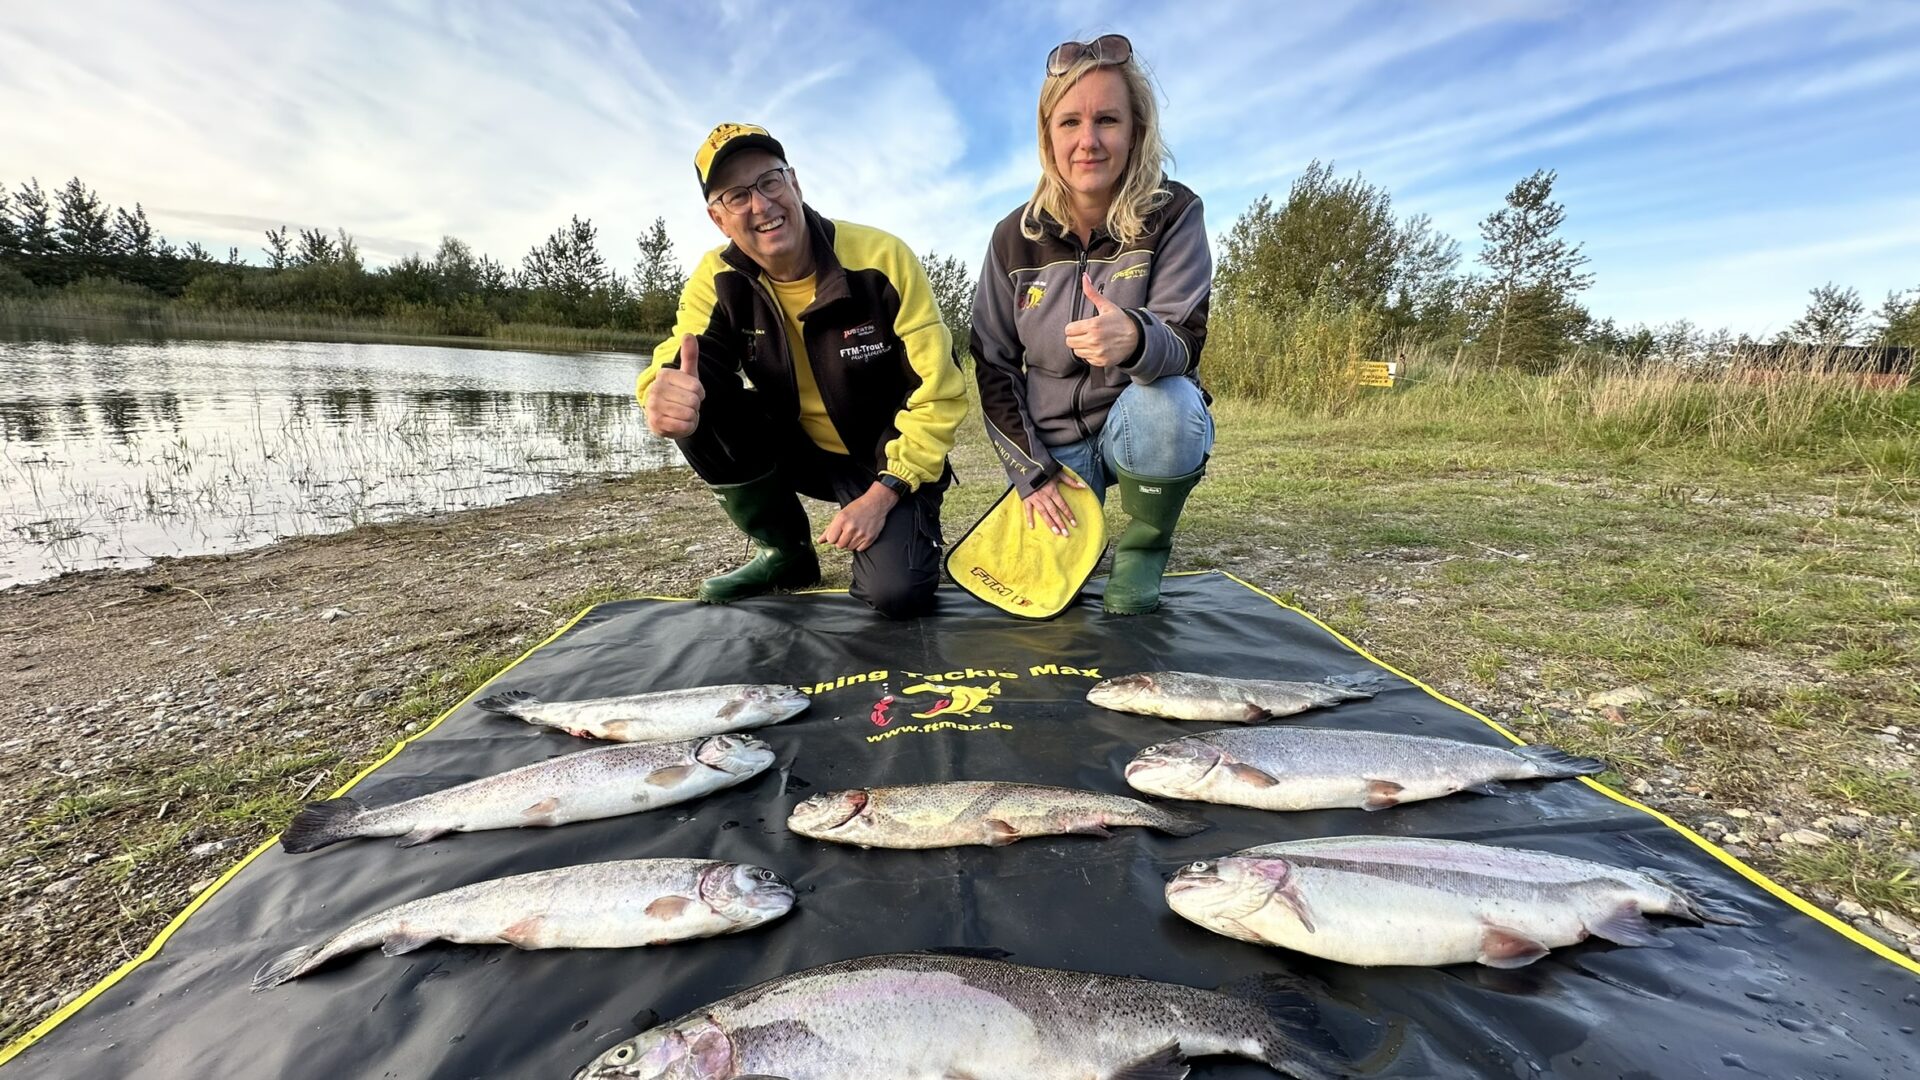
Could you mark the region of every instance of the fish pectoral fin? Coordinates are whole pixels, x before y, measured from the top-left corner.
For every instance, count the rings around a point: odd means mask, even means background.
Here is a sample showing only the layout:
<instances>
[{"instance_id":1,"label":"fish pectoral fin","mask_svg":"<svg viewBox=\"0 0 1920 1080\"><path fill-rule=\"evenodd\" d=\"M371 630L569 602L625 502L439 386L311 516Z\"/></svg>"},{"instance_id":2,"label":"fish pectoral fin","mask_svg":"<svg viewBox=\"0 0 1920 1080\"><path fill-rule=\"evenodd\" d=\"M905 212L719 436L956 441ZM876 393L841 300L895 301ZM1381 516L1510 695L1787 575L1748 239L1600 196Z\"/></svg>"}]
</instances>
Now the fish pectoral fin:
<instances>
[{"instance_id":1,"label":"fish pectoral fin","mask_svg":"<svg viewBox=\"0 0 1920 1080\"><path fill-rule=\"evenodd\" d=\"M396 846L404 848L416 846L429 842L454 830L443 826L427 826L423 825L416 828L403 836L396 842Z\"/></svg>"},{"instance_id":2,"label":"fish pectoral fin","mask_svg":"<svg viewBox=\"0 0 1920 1080\"><path fill-rule=\"evenodd\" d=\"M1481 953L1476 959L1481 965L1505 969L1523 967L1548 954L1549 950L1546 946L1516 930L1487 923L1481 938Z\"/></svg>"},{"instance_id":3,"label":"fish pectoral fin","mask_svg":"<svg viewBox=\"0 0 1920 1080\"><path fill-rule=\"evenodd\" d=\"M1269 710L1254 704L1248 703L1243 706L1238 722L1252 724L1261 723L1274 718L1274 714ZM1232 722L1233 718L1228 718L1228 722Z\"/></svg>"},{"instance_id":4,"label":"fish pectoral fin","mask_svg":"<svg viewBox=\"0 0 1920 1080\"><path fill-rule=\"evenodd\" d=\"M1362 805L1365 810L1375 811L1392 807L1400 803L1399 795L1404 791L1404 786L1395 782L1370 778L1367 782L1367 796Z\"/></svg>"},{"instance_id":5,"label":"fish pectoral fin","mask_svg":"<svg viewBox=\"0 0 1920 1080\"><path fill-rule=\"evenodd\" d=\"M1267 772L1245 763L1235 763L1227 767L1228 773L1238 782L1261 788L1269 788L1278 785L1279 781Z\"/></svg>"},{"instance_id":6,"label":"fish pectoral fin","mask_svg":"<svg viewBox=\"0 0 1920 1080\"><path fill-rule=\"evenodd\" d=\"M537 825L551 825L551 815L559 808L560 800L556 797L548 797L528 806L522 811L522 815L528 820L528 824Z\"/></svg>"},{"instance_id":7,"label":"fish pectoral fin","mask_svg":"<svg viewBox=\"0 0 1920 1080\"><path fill-rule=\"evenodd\" d=\"M1659 936L1654 925L1644 916L1636 902L1628 900L1608 916L1587 926L1587 931L1592 935L1620 945L1641 947L1670 948L1674 943Z\"/></svg>"},{"instance_id":8,"label":"fish pectoral fin","mask_svg":"<svg viewBox=\"0 0 1920 1080\"><path fill-rule=\"evenodd\" d=\"M1467 792L1496 797L1507 797L1513 794L1511 790L1496 780L1490 780L1484 782L1467 786L1462 789Z\"/></svg>"},{"instance_id":9,"label":"fish pectoral fin","mask_svg":"<svg viewBox=\"0 0 1920 1080\"><path fill-rule=\"evenodd\" d=\"M988 819L984 824L987 831L986 845L995 847L1008 845L1022 839L1022 834L1011 824L1001 819Z\"/></svg>"},{"instance_id":10,"label":"fish pectoral fin","mask_svg":"<svg viewBox=\"0 0 1920 1080\"><path fill-rule=\"evenodd\" d=\"M689 764L658 769L648 775L645 782L655 787L669 787L679 784L695 773L696 766Z\"/></svg>"},{"instance_id":11,"label":"fish pectoral fin","mask_svg":"<svg viewBox=\"0 0 1920 1080\"><path fill-rule=\"evenodd\" d=\"M1109 1080L1183 1080L1190 1072L1187 1060L1176 1039L1146 1056L1123 1065L1109 1075Z\"/></svg>"},{"instance_id":12,"label":"fish pectoral fin","mask_svg":"<svg viewBox=\"0 0 1920 1080\"><path fill-rule=\"evenodd\" d=\"M500 933L500 940L517 948L525 950L543 948L541 936L545 921L544 916L534 915L515 922Z\"/></svg>"},{"instance_id":13,"label":"fish pectoral fin","mask_svg":"<svg viewBox=\"0 0 1920 1080\"><path fill-rule=\"evenodd\" d=\"M381 944L381 952L388 956L397 956L412 952L435 940L439 936L429 931L403 927L386 935Z\"/></svg>"},{"instance_id":14,"label":"fish pectoral fin","mask_svg":"<svg viewBox=\"0 0 1920 1080\"><path fill-rule=\"evenodd\" d=\"M663 920L678 917L694 902L690 899L676 894L658 898L651 902L644 910L648 916Z\"/></svg>"}]
</instances>

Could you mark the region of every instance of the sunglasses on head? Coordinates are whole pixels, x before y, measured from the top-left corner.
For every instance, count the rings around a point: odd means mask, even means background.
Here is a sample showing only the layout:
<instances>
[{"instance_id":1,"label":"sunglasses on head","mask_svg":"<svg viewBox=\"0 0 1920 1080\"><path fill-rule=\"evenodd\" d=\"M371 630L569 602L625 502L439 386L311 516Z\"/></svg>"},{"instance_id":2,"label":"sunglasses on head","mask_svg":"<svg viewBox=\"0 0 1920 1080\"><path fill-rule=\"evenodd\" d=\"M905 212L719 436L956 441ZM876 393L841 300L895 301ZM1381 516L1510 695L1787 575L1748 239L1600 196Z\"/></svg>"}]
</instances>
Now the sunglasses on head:
<instances>
[{"instance_id":1,"label":"sunglasses on head","mask_svg":"<svg viewBox=\"0 0 1920 1080\"><path fill-rule=\"evenodd\" d=\"M1064 75L1073 65L1084 57L1091 57L1099 65L1114 65L1126 63L1131 57L1131 43L1125 36L1117 34L1106 34L1090 42L1069 41L1058 45L1047 57L1047 72L1050 77Z\"/></svg>"}]
</instances>

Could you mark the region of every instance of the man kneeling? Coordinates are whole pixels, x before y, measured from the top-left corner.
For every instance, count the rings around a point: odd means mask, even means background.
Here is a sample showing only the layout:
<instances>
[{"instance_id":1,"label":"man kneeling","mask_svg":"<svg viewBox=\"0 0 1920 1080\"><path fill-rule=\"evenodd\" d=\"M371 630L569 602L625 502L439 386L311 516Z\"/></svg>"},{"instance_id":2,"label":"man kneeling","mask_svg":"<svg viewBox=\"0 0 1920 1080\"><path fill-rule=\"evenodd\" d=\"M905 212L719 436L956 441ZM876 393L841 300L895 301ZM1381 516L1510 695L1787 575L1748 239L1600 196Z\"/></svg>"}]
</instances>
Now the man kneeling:
<instances>
[{"instance_id":1,"label":"man kneeling","mask_svg":"<svg viewBox=\"0 0 1920 1080\"><path fill-rule=\"evenodd\" d=\"M889 618L908 618L928 611L940 576L940 503L952 473L946 459L966 408L964 385L952 345L919 259L902 241L877 229L824 218L804 203L797 178L780 144L759 127L723 123L702 144L694 160L709 216L730 243L703 256L682 293L674 330L636 384L650 431L673 440L756 550L745 566L702 582L698 599L723 604L771 590L817 584L820 570L798 493L840 505L820 540L853 553L852 594Z\"/></svg>"}]
</instances>

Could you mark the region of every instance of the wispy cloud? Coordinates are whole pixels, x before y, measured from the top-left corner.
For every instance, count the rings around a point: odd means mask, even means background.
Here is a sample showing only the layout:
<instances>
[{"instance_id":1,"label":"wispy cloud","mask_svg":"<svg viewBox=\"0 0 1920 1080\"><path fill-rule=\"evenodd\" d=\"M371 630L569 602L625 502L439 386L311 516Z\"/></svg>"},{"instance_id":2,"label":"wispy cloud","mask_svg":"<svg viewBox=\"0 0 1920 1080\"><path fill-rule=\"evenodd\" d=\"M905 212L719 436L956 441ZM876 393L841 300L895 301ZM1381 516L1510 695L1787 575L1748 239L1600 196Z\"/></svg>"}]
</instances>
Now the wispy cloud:
<instances>
[{"instance_id":1,"label":"wispy cloud","mask_svg":"<svg viewBox=\"0 0 1920 1080\"><path fill-rule=\"evenodd\" d=\"M1590 306L1629 321L1679 318L1749 330L1790 320L1812 286L1833 278L1874 294L1919 283L1906 237L1920 142L1902 134L1920 112L1920 5L1754 1L1739 4L1567 3L1195 5L1170 18L1163 5L1115 4L1090 20L1083 4L1002 2L945 13L869 3L803 5L747 0L701 5L580 0L553 5L175 2L166 4L84 2L0 7L0 183L81 175L115 203L143 202L169 236L256 253L266 223L348 228L371 257L389 257L452 233L511 263L573 213L593 218L615 265L631 263L634 235L662 215L687 261L718 239L692 187L691 149L716 121L762 122L783 140L816 207L898 232L917 248L978 258L992 223L1024 198L1036 175L1033 112L1043 54L1057 41L1113 29L1130 34L1162 85L1178 176L1202 192L1217 231L1262 192L1279 193L1311 158L1331 159L1390 188L1403 212L1426 212L1473 248L1476 223L1533 167L1558 168L1571 237L1586 242L1597 276Z\"/></svg>"}]
</instances>

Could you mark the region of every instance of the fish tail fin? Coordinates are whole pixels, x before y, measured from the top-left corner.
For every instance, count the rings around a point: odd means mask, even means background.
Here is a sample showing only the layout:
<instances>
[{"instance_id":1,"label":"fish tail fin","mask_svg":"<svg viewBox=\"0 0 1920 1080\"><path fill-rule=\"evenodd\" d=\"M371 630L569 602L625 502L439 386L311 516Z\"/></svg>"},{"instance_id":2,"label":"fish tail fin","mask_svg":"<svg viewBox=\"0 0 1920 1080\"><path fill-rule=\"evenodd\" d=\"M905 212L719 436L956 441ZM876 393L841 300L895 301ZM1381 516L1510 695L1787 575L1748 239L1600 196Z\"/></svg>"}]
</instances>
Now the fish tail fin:
<instances>
[{"instance_id":1,"label":"fish tail fin","mask_svg":"<svg viewBox=\"0 0 1920 1080\"><path fill-rule=\"evenodd\" d=\"M1310 984L1293 976L1266 974L1235 981L1220 987L1218 992L1254 1005L1265 1022L1259 1039L1261 1060L1272 1068L1302 1080L1328 1080L1353 1075L1348 1056L1338 1036L1325 1025L1317 995Z\"/></svg>"},{"instance_id":2,"label":"fish tail fin","mask_svg":"<svg viewBox=\"0 0 1920 1080\"><path fill-rule=\"evenodd\" d=\"M1573 756L1555 747L1545 745L1528 745L1514 748L1513 752L1532 762L1544 778L1564 778L1599 774L1607 769L1606 763L1596 758Z\"/></svg>"},{"instance_id":3,"label":"fish tail fin","mask_svg":"<svg viewBox=\"0 0 1920 1080\"><path fill-rule=\"evenodd\" d=\"M522 717L524 709L542 704L541 699L527 691L506 691L475 700L473 704L484 711L509 716Z\"/></svg>"},{"instance_id":4,"label":"fish tail fin","mask_svg":"<svg viewBox=\"0 0 1920 1080\"><path fill-rule=\"evenodd\" d=\"M307 973L312 967L321 950L319 946L308 945L295 948L277 956L262 966L253 977L250 990L256 993L268 990Z\"/></svg>"},{"instance_id":5,"label":"fish tail fin","mask_svg":"<svg viewBox=\"0 0 1920 1080\"><path fill-rule=\"evenodd\" d=\"M1160 807L1153 807L1153 818L1152 827L1161 832L1179 837L1190 836L1205 831L1211 827L1210 823L1192 814Z\"/></svg>"},{"instance_id":6,"label":"fish tail fin","mask_svg":"<svg viewBox=\"0 0 1920 1080\"><path fill-rule=\"evenodd\" d=\"M359 835L356 829L357 820L365 810L364 805L355 799L343 797L306 804L279 837L282 849L290 853L309 852Z\"/></svg>"},{"instance_id":7,"label":"fish tail fin","mask_svg":"<svg viewBox=\"0 0 1920 1080\"><path fill-rule=\"evenodd\" d=\"M1370 698L1376 693L1394 685L1396 681L1393 676L1378 670L1364 670L1325 678L1324 683L1340 693L1343 700L1354 700Z\"/></svg>"},{"instance_id":8,"label":"fish tail fin","mask_svg":"<svg viewBox=\"0 0 1920 1080\"><path fill-rule=\"evenodd\" d=\"M1704 924L1739 926L1753 926L1754 921L1745 911L1731 902L1711 896L1703 882L1668 870L1638 866L1637 871L1672 893L1675 908L1669 914Z\"/></svg>"}]
</instances>

